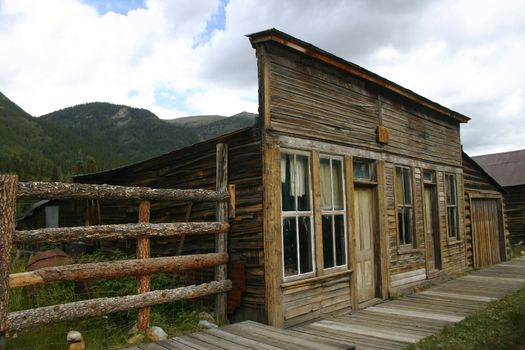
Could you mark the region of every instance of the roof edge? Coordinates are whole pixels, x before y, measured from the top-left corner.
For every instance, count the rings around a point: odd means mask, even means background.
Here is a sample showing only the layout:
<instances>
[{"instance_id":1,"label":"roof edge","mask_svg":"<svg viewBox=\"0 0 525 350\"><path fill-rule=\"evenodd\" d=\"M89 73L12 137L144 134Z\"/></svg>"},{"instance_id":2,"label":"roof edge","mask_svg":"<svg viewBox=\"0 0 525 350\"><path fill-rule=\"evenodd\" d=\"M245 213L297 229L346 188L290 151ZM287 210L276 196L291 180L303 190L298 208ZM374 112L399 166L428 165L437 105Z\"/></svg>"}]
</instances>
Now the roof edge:
<instances>
[{"instance_id":1,"label":"roof edge","mask_svg":"<svg viewBox=\"0 0 525 350\"><path fill-rule=\"evenodd\" d=\"M487 177L490 182L498 188L501 192L505 194L507 192L503 186L495 179L483 169L483 167L479 165L476 161L465 152L462 149L462 155L471 161L474 165L481 173Z\"/></svg>"},{"instance_id":2,"label":"roof edge","mask_svg":"<svg viewBox=\"0 0 525 350\"><path fill-rule=\"evenodd\" d=\"M315 59L362 78L384 88L448 117L453 119L461 123L466 123L471 119L462 114L449 109L418 94L351 62L345 60L321 49L313 45L273 28L266 30L246 35L255 49L258 44L266 42L274 42L301 53Z\"/></svg>"}]
</instances>

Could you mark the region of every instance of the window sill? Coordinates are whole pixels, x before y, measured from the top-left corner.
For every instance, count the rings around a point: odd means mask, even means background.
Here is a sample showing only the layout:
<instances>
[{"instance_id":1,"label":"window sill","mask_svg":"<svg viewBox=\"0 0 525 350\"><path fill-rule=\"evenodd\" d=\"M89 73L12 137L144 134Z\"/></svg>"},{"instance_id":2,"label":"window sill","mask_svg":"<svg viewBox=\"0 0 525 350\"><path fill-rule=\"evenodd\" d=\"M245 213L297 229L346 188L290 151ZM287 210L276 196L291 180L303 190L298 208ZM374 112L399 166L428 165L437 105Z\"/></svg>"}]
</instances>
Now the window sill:
<instances>
[{"instance_id":1,"label":"window sill","mask_svg":"<svg viewBox=\"0 0 525 350\"><path fill-rule=\"evenodd\" d=\"M398 256L399 255L412 254L417 253L421 253L421 250L416 248L410 247L399 247L397 251Z\"/></svg>"},{"instance_id":2,"label":"window sill","mask_svg":"<svg viewBox=\"0 0 525 350\"><path fill-rule=\"evenodd\" d=\"M447 246L453 246L461 244L463 244L463 240L459 240L459 239L457 240L448 240L447 242Z\"/></svg>"},{"instance_id":3,"label":"window sill","mask_svg":"<svg viewBox=\"0 0 525 350\"><path fill-rule=\"evenodd\" d=\"M280 287L284 289L298 286L302 285L311 284L327 279L346 275L352 273L353 269L349 269L347 270L325 274L321 276L313 277L304 277L300 279L295 279L291 281L286 281L281 283Z\"/></svg>"}]
</instances>

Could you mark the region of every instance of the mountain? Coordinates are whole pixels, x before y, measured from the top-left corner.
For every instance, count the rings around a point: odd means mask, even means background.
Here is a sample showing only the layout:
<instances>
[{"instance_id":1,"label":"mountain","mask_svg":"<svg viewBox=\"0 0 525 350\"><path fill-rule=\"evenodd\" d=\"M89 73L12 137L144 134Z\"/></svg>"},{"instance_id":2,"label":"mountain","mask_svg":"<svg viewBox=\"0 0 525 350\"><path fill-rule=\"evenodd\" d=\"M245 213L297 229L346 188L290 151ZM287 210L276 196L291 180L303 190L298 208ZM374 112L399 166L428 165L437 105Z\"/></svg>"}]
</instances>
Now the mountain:
<instances>
[{"instance_id":1,"label":"mountain","mask_svg":"<svg viewBox=\"0 0 525 350\"><path fill-rule=\"evenodd\" d=\"M43 116L39 118L49 123L65 128L76 135L101 147L129 163L143 160L195 143L199 138L197 134L193 129L166 122L147 110L112 104L108 103L94 102L66 108Z\"/></svg>"},{"instance_id":2,"label":"mountain","mask_svg":"<svg viewBox=\"0 0 525 350\"><path fill-rule=\"evenodd\" d=\"M199 136L200 141L206 140L244 128L249 127L255 126L257 122L258 115L253 113L245 112L241 112L241 113L228 117L206 123L206 124L196 128L195 130Z\"/></svg>"},{"instance_id":3,"label":"mountain","mask_svg":"<svg viewBox=\"0 0 525 350\"><path fill-rule=\"evenodd\" d=\"M60 127L31 116L0 92L0 173L17 173L22 181L35 180L65 180L67 176L75 173L98 170L125 163L125 158L121 158L92 143L77 136L73 133Z\"/></svg>"},{"instance_id":4,"label":"mountain","mask_svg":"<svg viewBox=\"0 0 525 350\"><path fill-rule=\"evenodd\" d=\"M35 180L56 180L65 181L69 175L103 170L143 160L208 139L243 128L255 125L257 118L256 114L243 112L230 117L215 115L192 116L173 120L162 120L148 110L100 102L88 103L62 109L37 118L32 117L0 92L0 173L13 172L19 174L22 181Z\"/></svg>"},{"instance_id":5,"label":"mountain","mask_svg":"<svg viewBox=\"0 0 525 350\"><path fill-rule=\"evenodd\" d=\"M181 126L196 128L203 126L209 123L225 119L227 117L219 115L200 115L196 116L181 117L176 119L166 120L166 122Z\"/></svg>"}]
</instances>

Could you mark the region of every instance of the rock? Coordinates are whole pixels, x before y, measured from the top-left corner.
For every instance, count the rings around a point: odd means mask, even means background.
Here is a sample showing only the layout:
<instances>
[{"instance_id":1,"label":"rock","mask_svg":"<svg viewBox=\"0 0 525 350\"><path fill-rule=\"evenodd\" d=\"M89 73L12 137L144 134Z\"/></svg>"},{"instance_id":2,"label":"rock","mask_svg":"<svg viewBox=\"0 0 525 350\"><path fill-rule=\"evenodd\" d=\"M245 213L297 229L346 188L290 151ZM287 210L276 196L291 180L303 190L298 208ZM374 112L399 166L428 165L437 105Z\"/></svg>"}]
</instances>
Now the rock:
<instances>
[{"instance_id":1,"label":"rock","mask_svg":"<svg viewBox=\"0 0 525 350\"><path fill-rule=\"evenodd\" d=\"M76 331L69 331L67 334L68 350L85 350L85 344L82 336L80 332Z\"/></svg>"},{"instance_id":2,"label":"rock","mask_svg":"<svg viewBox=\"0 0 525 350\"><path fill-rule=\"evenodd\" d=\"M131 345L137 344L142 343L145 337L144 335L139 333L134 335L127 340L127 343Z\"/></svg>"},{"instance_id":3,"label":"rock","mask_svg":"<svg viewBox=\"0 0 525 350\"><path fill-rule=\"evenodd\" d=\"M201 320L206 320L213 323L215 322L214 317L210 314L206 312L200 312L198 315L198 319Z\"/></svg>"},{"instance_id":4,"label":"rock","mask_svg":"<svg viewBox=\"0 0 525 350\"><path fill-rule=\"evenodd\" d=\"M148 329L147 334L149 340L153 342L162 341L160 340L165 340L168 338L168 334L161 328L156 326L153 326Z\"/></svg>"},{"instance_id":5,"label":"rock","mask_svg":"<svg viewBox=\"0 0 525 350\"><path fill-rule=\"evenodd\" d=\"M525 251L521 251L520 254L523 256L525 256Z\"/></svg>"},{"instance_id":6,"label":"rock","mask_svg":"<svg viewBox=\"0 0 525 350\"><path fill-rule=\"evenodd\" d=\"M198 326L200 327L209 329L218 328L218 326L217 325L206 320L201 320L198 322Z\"/></svg>"}]
</instances>

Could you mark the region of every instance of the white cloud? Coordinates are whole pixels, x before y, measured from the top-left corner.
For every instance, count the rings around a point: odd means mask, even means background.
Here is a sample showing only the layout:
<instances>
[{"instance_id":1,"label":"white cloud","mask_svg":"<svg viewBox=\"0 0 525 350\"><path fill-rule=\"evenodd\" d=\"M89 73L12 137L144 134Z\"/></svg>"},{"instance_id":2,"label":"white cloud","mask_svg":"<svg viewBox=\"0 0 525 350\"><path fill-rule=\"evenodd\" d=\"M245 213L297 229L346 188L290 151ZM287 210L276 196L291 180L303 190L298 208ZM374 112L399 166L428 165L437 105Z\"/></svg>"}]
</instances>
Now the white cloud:
<instances>
[{"instance_id":1,"label":"white cloud","mask_svg":"<svg viewBox=\"0 0 525 350\"><path fill-rule=\"evenodd\" d=\"M203 34L209 21L219 8L219 0L187 1L177 0L148 0L145 7L129 11L126 15L110 12L100 15L95 8L76 0L0 0L0 90L32 114L39 115L74 104L98 100L126 104L149 109L163 118L195 114L232 114L245 110L257 112L257 70L254 52L244 35L265 29L275 27L380 74L439 103L472 117L472 121L463 128L463 141L468 152L481 153L503 148L525 148L524 98L525 82L525 3L519 0L495 1L488 0L402 1L333 0L329 1L300 0L230 0L225 9L225 28Z\"/></svg>"}]
</instances>

